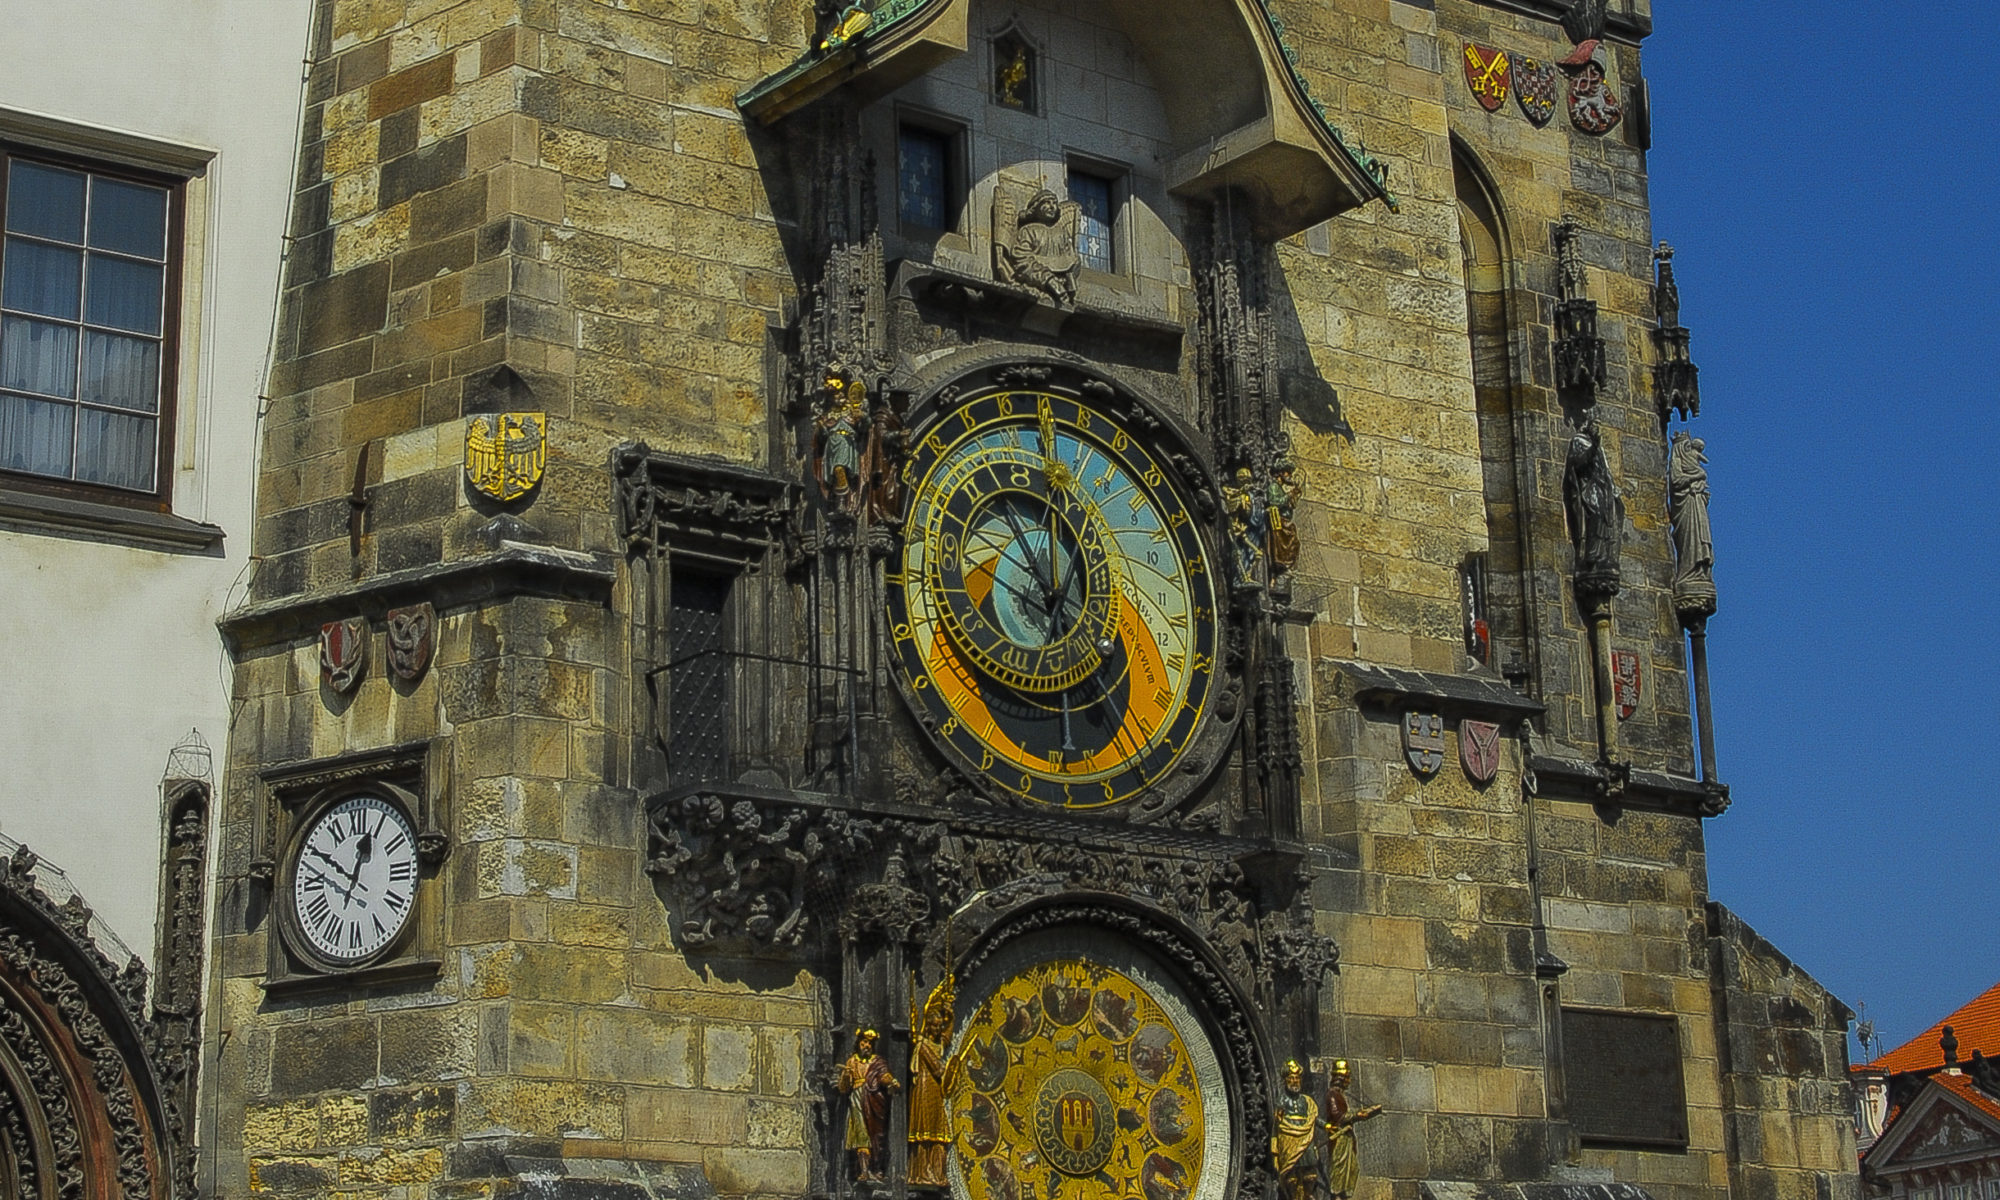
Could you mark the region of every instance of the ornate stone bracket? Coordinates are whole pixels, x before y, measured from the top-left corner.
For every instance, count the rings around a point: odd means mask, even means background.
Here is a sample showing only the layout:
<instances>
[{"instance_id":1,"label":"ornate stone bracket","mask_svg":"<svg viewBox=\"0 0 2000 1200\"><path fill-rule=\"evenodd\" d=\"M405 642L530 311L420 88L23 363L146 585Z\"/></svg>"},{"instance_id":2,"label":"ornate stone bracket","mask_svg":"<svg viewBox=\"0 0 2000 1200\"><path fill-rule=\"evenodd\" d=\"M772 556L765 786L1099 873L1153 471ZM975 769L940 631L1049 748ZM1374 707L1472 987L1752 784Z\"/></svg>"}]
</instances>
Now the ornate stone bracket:
<instances>
[{"instance_id":1,"label":"ornate stone bracket","mask_svg":"<svg viewBox=\"0 0 2000 1200\"><path fill-rule=\"evenodd\" d=\"M792 525L799 501L799 488L764 473L724 462L655 452L643 442L627 442L612 453L620 531L631 550L650 552L671 546L739 560L757 557L782 539Z\"/></svg>"}]
</instances>

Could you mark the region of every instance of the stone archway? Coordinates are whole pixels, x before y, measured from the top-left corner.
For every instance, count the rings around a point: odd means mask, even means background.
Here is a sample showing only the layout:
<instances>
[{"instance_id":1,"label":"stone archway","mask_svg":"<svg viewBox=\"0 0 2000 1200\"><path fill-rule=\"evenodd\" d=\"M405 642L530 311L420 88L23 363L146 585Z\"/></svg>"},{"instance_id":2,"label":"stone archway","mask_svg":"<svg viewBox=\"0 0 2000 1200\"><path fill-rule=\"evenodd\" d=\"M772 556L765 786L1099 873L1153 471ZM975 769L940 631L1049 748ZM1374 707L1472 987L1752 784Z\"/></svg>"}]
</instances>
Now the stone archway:
<instances>
[{"instance_id":1,"label":"stone archway","mask_svg":"<svg viewBox=\"0 0 2000 1200\"><path fill-rule=\"evenodd\" d=\"M91 912L76 895L57 905L36 883L34 854L18 846L0 876L0 1192L34 1200L170 1200L187 1147L176 1144L148 1039L149 1024L142 1015L147 973L136 957L121 970L99 949L90 932Z\"/></svg>"}]
</instances>

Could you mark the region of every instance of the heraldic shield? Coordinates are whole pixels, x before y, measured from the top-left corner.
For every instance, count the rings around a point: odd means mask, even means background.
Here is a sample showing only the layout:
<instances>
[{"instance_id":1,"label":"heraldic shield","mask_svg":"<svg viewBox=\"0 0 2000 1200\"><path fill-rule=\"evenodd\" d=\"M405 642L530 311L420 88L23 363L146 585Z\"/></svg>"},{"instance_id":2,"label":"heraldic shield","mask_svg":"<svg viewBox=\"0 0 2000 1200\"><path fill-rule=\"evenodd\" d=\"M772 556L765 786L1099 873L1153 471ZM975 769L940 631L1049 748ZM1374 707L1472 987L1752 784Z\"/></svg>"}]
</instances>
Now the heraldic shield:
<instances>
[{"instance_id":1,"label":"heraldic shield","mask_svg":"<svg viewBox=\"0 0 2000 1200\"><path fill-rule=\"evenodd\" d=\"M325 623L320 629L319 645L322 680L337 693L346 694L354 689L365 669L369 627L365 617Z\"/></svg>"},{"instance_id":2,"label":"heraldic shield","mask_svg":"<svg viewBox=\"0 0 2000 1200\"><path fill-rule=\"evenodd\" d=\"M465 467L468 481L476 491L502 502L512 501L534 489L542 478L546 461L547 416L539 411L480 415L471 418L466 430Z\"/></svg>"},{"instance_id":3,"label":"heraldic shield","mask_svg":"<svg viewBox=\"0 0 2000 1200\"><path fill-rule=\"evenodd\" d=\"M1464 47L1464 68L1470 91L1487 112L1497 111L1505 102L1509 94L1511 78L1511 62L1508 53L1495 48L1468 43Z\"/></svg>"},{"instance_id":4,"label":"heraldic shield","mask_svg":"<svg viewBox=\"0 0 2000 1200\"><path fill-rule=\"evenodd\" d=\"M1444 724L1441 714L1411 711L1404 714L1402 729L1406 757L1413 771L1424 778L1436 773L1443 763L1445 751Z\"/></svg>"},{"instance_id":5,"label":"heraldic shield","mask_svg":"<svg viewBox=\"0 0 2000 1200\"><path fill-rule=\"evenodd\" d=\"M1514 67L1514 80L1515 92L1520 108L1529 121L1538 128L1546 126L1553 117L1564 89L1556 67L1553 63L1526 57L1517 57Z\"/></svg>"},{"instance_id":6,"label":"heraldic shield","mask_svg":"<svg viewBox=\"0 0 2000 1200\"><path fill-rule=\"evenodd\" d=\"M1632 651L1614 651L1612 655L1614 694L1620 720L1629 720L1637 710L1641 699L1643 682L1642 661L1639 653Z\"/></svg>"},{"instance_id":7,"label":"heraldic shield","mask_svg":"<svg viewBox=\"0 0 2000 1200\"><path fill-rule=\"evenodd\" d=\"M433 655L435 615L433 606L427 602L418 605L390 610L386 613L387 657L390 668L396 677L407 682L415 682L430 664Z\"/></svg>"},{"instance_id":8,"label":"heraldic shield","mask_svg":"<svg viewBox=\"0 0 2000 1200\"><path fill-rule=\"evenodd\" d=\"M1468 778L1474 783L1482 786L1492 782L1497 773L1500 759L1500 724L1466 719L1460 723L1460 757L1462 766Z\"/></svg>"}]
</instances>

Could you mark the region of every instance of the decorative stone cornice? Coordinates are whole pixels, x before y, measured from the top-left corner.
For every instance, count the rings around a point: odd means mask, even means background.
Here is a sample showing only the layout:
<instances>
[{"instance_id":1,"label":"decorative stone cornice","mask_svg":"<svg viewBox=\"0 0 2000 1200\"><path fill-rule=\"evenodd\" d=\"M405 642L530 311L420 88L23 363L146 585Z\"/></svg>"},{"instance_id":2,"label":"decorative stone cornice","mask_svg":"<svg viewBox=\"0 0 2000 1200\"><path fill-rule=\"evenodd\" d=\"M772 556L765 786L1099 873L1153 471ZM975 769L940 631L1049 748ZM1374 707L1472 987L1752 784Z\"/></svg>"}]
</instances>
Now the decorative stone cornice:
<instances>
[{"instance_id":1,"label":"decorative stone cornice","mask_svg":"<svg viewBox=\"0 0 2000 1200\"><path fill-rule=\"evenodd\" d=\"M1544 706L1499 680L1463 675L1452 675L1339 660L1325 660L1349 682L1355 702L1394 711L1420 709L1448 716L1511 722L1542 714Z\"/></svg>"}]
</instances>

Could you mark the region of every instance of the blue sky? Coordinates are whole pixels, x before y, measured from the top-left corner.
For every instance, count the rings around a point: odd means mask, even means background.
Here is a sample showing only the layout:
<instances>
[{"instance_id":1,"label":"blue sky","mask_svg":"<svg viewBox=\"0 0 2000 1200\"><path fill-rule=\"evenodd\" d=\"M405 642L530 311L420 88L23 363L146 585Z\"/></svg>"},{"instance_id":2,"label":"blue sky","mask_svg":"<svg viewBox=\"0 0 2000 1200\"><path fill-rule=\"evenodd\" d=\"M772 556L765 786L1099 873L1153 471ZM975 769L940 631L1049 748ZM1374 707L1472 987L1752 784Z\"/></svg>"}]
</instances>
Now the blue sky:
<instances>
[{"instance_id":1,"label":"blue sky","mask_svg":"<svg viewBox=\"0 0 2000 1200\"><path fill-rule=\"evenodd\" d=\"M1655 235L1672 243L1705 406L1691 428L1708 442L1721 607L1709 634L1720 769L1736 805L1708 828L1711 891L1851 1005L1864 1002L1887 1048L1905 1041L2000 978L2000 629L1985 628L2000 610L2000 414L1993 361L2000 352L2000 108L1990 6L1857 0L1662 0L1644 60L1654 106L1653 195Z\"/></svg>"}]
</instances>

